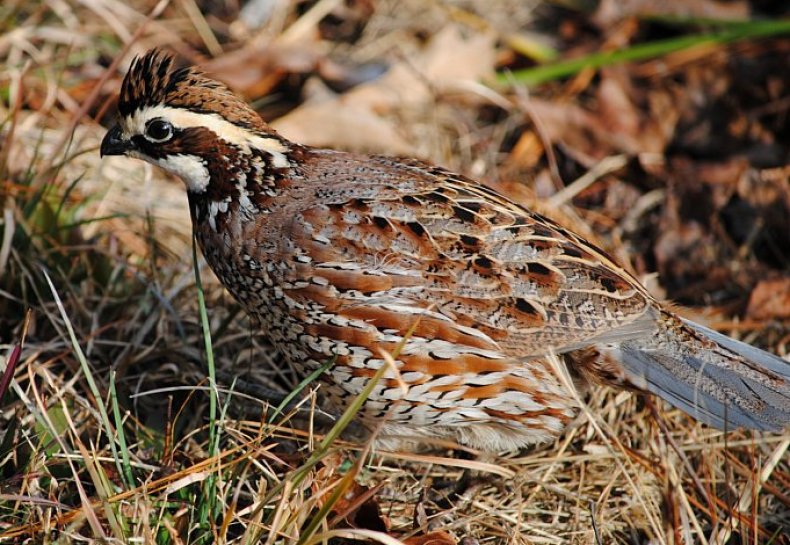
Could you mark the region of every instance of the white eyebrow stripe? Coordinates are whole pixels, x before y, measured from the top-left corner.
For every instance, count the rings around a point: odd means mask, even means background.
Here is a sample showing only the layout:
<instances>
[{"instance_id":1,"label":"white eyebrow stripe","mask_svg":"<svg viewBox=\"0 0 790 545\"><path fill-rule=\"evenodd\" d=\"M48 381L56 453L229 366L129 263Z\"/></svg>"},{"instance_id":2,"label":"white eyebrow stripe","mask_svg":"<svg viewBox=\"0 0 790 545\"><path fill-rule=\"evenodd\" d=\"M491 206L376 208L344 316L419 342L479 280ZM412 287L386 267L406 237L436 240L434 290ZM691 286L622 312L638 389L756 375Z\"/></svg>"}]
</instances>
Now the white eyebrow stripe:
<instances>
[{"instance_id":1,"label":"white eyebrow stripe","mask_svg":"<svg viewBox=\"0 0 790 545\"><path fill-rule=\"evenodd\" d=\"M197 113L186 109L157 105L137 110L131 115L123 118L122 123L124 138L128 139L137 134L143 134L147 121L156 118L164 118L173 124L177 129L196 128L205 128L212 131L221 139L230 144L240 148L248 153L252 147L270 154L272 158L272 165L277 168L284 168L291 165L286 156L287 148L282 142L274 138L266 137L244 129L226 120L220 115L216 113Z\"/></svg>"}]
</instances>

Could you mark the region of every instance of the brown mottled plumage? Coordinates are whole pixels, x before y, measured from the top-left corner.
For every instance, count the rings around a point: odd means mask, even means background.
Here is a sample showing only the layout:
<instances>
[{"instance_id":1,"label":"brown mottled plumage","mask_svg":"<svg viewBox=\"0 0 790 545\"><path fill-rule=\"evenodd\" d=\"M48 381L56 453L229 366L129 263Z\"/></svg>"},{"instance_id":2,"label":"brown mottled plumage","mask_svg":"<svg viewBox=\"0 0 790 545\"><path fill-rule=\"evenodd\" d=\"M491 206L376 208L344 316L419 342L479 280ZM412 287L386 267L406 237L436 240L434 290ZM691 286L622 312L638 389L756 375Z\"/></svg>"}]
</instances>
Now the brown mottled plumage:
<instances>
[{"instance_id":1,"label":"brown mottled plumage","mask_svg":"<svg viewBox=\"0 0 790 545\"><path fill-rule=\"evenodd\" d=\"M464 177L423 163L310 148L284 140L225 87L192 68L174 70L171 57L152 51L135 62L124 80L119 106L121 122L106 135L101 153L130 155L157 164L181 177L187 186L195 233L210 266L285 357L305 372L335 357L335 363L321 378L327 398L342 410L384 363L382 351L393 352L413 327L396 361L397 375L388 370L360 413L366 424L388 417L384 430L389 436L446 437L486 450L500 450L552 439L571 421L578 407L546 358L550 352L561 356L573 377L652 392L699 419L721 428L744 426L760 430L781 430L790 421L790 363L683 319L662 308L634 278L603 252L557 224Z\"/></svg>"},{"instance_id":2,"label":"brown mottled plumage","mask_svg":"<svg viewBox=\"0 0 790 545\"><path fill-rule=\"evenodd\" d=\"M246 105L244 101L233 93L224 85L208 78L201 72L189 67L178 69L173 68L172 58L158 51L153 51L132 64L121 91L118 107L121 116L127 116L144 107L165 104L174 107L183 108L206 113L212 112L222 115L228 120L236 124L252 127L261 125L261 118Z\"/></svg>"}]
</instances>

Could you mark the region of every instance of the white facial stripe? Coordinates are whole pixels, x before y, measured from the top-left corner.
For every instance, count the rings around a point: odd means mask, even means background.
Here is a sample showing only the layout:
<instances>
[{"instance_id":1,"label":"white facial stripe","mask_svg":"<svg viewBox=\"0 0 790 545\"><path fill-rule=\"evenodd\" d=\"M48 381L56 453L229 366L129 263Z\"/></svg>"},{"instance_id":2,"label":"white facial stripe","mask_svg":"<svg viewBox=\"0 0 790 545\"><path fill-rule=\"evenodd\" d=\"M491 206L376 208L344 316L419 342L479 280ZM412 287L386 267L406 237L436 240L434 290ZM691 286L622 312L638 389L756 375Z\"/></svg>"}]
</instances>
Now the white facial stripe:
<instances>
[{"instance_id":1,"label":"white facial stripe","mask_svg":"<svg viewBox=\"0 0 790 545\"><path fill-rule=\"evenodd\" d=\"M155 159L133 152L129 155L152 163L181 178L187 186L188 190L194 193L201 193L205 191L210 181L210 176L208 170L199 157L192 155L173 155L160 159Z\"/></svg>"},{"instance_id":2,"label":"white facial stripe","mask_svg":"<svg viewBox=\"0 0 790 545\"><path fill-rule=\"evenodd\" d=\"M124 138L128 139L137 134L143 134L146 122L154 118L160 117L169 121L178 129L193 128L197 127L206 128L215 133L219 138L248 152L251 147L264 151L271 155L273 167L284 168L290 165L285 153L288 149L278 140L261 136L245 130L231 123L215 113L198 113L183 109L159 105L145 108L138 110L131 116L126 117L121 120Z\"/></svg>"},{"instance_id":3,"label":"white facial stripe","mask_svg":"<svg viewBox=\"0 0 790 545\"><path fill-rule=\"evenodd\" d=\"M208 170L200 158L193 155L174 155L166 158L157 160L157 164L166 170L180 177L187 185L190 191L197 193L201 193L205 191L210 181L210 176Z\"/></svg>"}]
</instances>

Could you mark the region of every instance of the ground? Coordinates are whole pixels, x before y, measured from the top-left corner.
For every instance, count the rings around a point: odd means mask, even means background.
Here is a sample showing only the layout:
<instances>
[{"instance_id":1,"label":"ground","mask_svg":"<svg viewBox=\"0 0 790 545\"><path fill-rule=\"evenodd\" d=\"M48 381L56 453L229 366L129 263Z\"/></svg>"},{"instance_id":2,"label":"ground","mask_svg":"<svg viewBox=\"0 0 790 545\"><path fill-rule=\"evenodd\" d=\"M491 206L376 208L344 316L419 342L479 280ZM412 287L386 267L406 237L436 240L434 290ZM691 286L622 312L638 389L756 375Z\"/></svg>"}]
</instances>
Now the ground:
<instances>
[{"instance_id":1,"label":"ground","mask_svg":"<svg viewBox=\"0 0 790 545\"><path fill-rule=\"evenodd\" d=\"M333 427L316 407L312 381L302 385L303 412L272 415L260 387L287 394L304 380L281 362L200 260L202 291L196 286L188 212L182 183L135 160L98 158L98 143L113 120L120 81L133 56L155 45L175 52L184 63L198 63L243 95L285 136L309 145L420 157L482 181L590 238L638 275L658 297L675 302L680 313L785 357L790 353L790 37L784 2L712 1L641 2L388 0L103 2L40 0L4 3L0 10L0 173L3 209L0 232L0 543L64 543L91 538L134 543L384 543L429 544L790 543L790 435L717 432L652 399L602 388L585 395L585 410L556 444L491 458L446 444L422 453L382 452L338 434L353 414ZM479 478L459 497L450 486L469 468ZM205 296L206 317L201 318L199 292Z\"/></svg>"}]
</instances>

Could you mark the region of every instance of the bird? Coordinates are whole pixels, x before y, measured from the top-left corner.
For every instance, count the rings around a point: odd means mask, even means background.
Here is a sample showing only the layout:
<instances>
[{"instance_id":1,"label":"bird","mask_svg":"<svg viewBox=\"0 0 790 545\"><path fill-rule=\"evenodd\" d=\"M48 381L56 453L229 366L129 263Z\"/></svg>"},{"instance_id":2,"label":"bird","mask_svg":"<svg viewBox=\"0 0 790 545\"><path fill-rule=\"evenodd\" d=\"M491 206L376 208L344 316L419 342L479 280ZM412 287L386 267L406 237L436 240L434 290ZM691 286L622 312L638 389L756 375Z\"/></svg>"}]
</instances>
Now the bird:
<instances>
[{"instance_id":1,"label":"bird","mask_svg":"<svg viewBox=\"0 0 790 545\"><path fill-rule=\"evenodd\" d=\"M604 251L558 223L519 204L477 181L423 161L315 148L291 142L276 132L240 97L195 66L178 67L172 55L155 48L134 59L123 80L118 101L118 122L103 136L101 156L122 155L147 161L182 179L185 185L194 235L210 268L286 361L304 375L328 365L318 378L325 401L338 412L347 409L383 366L387 366L357 414L364 426L378 430L380 440L427 442L442 438L482 451L501 452L553 441L579 414L579 397L568 389L598 383L655 395L713 428L782 432L790 422L790 362L677 315Z\"/></svg>"}]
</instances>

